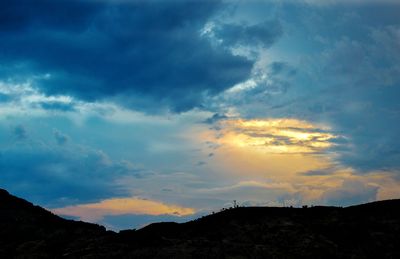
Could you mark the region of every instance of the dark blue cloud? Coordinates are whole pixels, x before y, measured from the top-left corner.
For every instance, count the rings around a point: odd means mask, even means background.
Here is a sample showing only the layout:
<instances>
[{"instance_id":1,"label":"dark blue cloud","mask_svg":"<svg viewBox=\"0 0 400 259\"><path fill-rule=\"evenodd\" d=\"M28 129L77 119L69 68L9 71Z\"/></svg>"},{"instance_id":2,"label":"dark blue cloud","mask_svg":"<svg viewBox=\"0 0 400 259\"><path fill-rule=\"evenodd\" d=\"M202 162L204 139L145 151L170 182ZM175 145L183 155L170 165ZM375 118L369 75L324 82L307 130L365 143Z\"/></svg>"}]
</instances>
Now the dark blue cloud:
<instances>
[{"instance_id":1,"label":"dark blue cloud","mask_svg":"<svg viewBox=\"0 0 400 259\"><path fill-rule=\"evenodd\" d=\"M0 28L1 32L6 32L25 31L32 27L41 26L57 29L61 28L66 30L79 31L85 28L85 26L89 23L91 18L95 15L103 5L96 1L81 1L77 0L63 1L41 0L33 2L28 0L5 0L1 2L0 17Z\"/></svg>"},{"instance_id":2,"label":"dark blue cloud","mask_svg":"<svg viewBox=\"0 0 400 259\"><path fill-rule=\"evenodd\" d=\"M133 168L132 165L124 161L113 161L103 151L80 146L66 145L50 145L43 142L27 141L25 143L6 148L0 150L0 178L1 186L22 197L28 198L32 201L46 207L60 207L77 203L95 202L99 200L108 198L128 195L127 191L119 188L114 184L114 180L120 177L129 175L134 177L142 172L139 169ZM64 141L66 136L58 134L58 141Z\"/></svg>"},{"instance_id":3,"label":"dark blue cloud","mask_svg":"<svg viewBox=\"0 0 400 259\"><path fill-rule=\"evenodd\" d=\"M39 74L51 74L46 79L36 80L36 86L48 94L69 94L88 101L99 100L112 97L128 107L138 109L155 111L167 108L178 112L201 106L204 96L214 95L235 84L246 79L249 75L253 62L231 53L225 48L214 46L200 33L204 25L220 7L219 1L80 1L49 1L45 0L35 1L1 1L0 42L0 62L4 65L15 69L0 73L3 77L14 78ZM268 29L261 26L243 28L243 32L249 40L262 38L263 42L269 42L276 37L273 25L268 24ZM226 34L230 41L235 41L233 31L229 30ZM234 30L241 29L235 25Z\"/></svg>"}]
</instances>

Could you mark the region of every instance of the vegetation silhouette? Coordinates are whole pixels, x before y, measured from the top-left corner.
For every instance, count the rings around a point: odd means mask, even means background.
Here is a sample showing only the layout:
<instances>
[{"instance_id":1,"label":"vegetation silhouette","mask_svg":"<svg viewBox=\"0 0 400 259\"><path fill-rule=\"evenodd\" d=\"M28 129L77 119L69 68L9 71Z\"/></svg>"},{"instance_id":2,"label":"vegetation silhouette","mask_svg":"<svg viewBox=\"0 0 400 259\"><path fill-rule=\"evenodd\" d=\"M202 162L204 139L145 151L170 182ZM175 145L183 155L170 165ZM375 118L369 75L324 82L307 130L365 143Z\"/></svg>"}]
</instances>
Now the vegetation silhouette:
<instances>
[{"instance_id":1,"label":"vegetation silhouette","mask_svg":"<svg viewBox=\"0 0 400 259\"><path fill-rule=\"evenodd\" d=\"M64 219L26 201L11 195L7 191L0 189L0 258L400 258L400 200L390 200L343 208L335 207L312 206L307 208L241 207L234 203L234 209L227 209L199 219L181 224L169 222L151 224L141 229L124 230L117 233L110 231L99 225Z\"/></svg>"}]
</instances>

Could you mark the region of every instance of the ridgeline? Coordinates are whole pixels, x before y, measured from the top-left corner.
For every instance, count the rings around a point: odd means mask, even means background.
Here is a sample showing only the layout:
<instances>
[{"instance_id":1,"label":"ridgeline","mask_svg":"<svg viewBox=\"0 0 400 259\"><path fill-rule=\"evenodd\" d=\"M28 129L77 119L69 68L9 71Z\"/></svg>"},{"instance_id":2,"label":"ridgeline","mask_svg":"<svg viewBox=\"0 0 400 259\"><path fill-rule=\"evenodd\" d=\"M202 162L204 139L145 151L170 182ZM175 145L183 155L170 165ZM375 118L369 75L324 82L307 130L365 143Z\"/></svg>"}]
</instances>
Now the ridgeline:
<instances>
[{"instance_id":1,"label":"ridgeline","mask_svg":"<svg viewBox=\"0 0 400 259\"><path fill-rule=\"evenodd\" d=\"M110 231L99 225L63 219L40 207L11 195L7 191L0 189L0 258L280 258L353 258L400 258L400 200L392 200L382 201L344 208L319 206L308 208L242 207L227 210L182 224L169 222L152 224L139 230L125 230L118 233Z\"/></svg>"}]
</instances>

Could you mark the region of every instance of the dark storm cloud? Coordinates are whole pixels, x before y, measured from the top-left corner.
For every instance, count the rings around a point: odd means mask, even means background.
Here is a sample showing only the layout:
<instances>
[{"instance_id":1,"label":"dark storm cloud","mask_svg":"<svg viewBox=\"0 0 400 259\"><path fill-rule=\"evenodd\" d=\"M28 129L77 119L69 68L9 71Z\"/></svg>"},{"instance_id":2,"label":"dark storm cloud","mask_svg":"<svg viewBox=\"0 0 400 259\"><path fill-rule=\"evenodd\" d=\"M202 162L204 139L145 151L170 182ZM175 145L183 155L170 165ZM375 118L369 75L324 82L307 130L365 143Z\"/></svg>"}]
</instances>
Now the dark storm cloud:
<instances>
[{"instance_id":1,"label":"dark storm cloud","mask_svg":"<svg viewBox=\"0 0 400 259\"><path fill-rule=\"evenodd\" d=\"M44 26L48 28L76 31L81 31L86 26L87 26L91 18L102 8L102 4L96 3L93 1L84 1L72 0L68 1L62 0L57 1L49 0L40 0L36 1L24 0L5 0L1 2L0 17L0 28L2 33L21 31L26 31L30 28Z\"/></svg>"},{"instance_id":2,"label":"dark storm cloud","mask_svg":"<svg viewBox=\"0 0 400 259\"><path fill-rule=\"evenodd\" d=\"M61 0L57 1L44 0L34 1L23 0L9 1L0 2L0 50L1 67L8 67L6 71L0 71L3 78L19 78L26 76L50 74L51 75L35 82L36 86L47 94L68 94L89 101L111 98L120 102L125 106L150 111L155 111L167 108L178 112L201 106L204 96L216 94L235 84L244 80L249 76L253 63L245 58L233 55L227 49L211 45L207 38L201 36L201 30L210 17L217 11L221 4L217 1L72 1ZM269 37L275 37L275 33L269 34L271 24L267 29L260 26L243 28L242 33L250 39L263 39L263 44L270 41ZM230 38L230 42L241 42L234 39L234 33L240 27L226 28L220 33Z\"/></svg>"}]
</instances>

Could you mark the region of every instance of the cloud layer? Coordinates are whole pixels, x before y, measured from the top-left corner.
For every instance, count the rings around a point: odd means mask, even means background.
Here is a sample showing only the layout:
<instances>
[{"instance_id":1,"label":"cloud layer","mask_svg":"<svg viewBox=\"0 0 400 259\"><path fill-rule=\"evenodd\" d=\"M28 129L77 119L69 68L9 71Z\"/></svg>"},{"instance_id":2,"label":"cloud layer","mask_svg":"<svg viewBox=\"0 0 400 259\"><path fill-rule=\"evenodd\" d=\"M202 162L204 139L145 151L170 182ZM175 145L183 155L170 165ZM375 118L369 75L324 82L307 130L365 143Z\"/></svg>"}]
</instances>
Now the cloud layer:
<instances>
[{"instance_id":1,"label":"cloud layer","mask_svg":"<svg viewBox=\"0 0 400 259\"><path fill-rule=\"evenodd\" d=\"M245 58L234 55L226 48L211 44L207 38L201 36L201 30L208 20L222 5L217 1L169 1L165 2L153 1L122 1L118 2L98 1L29 1L20 0L16 1L2 1L0 33L1 37L0 48L8 51L0 53L0 77L21 80L39 75L48 75L44 78L35 80L36 86L47 94L68 94L87 101L112 99L127 107L150 112L166 109L179 112L200 106L205 96L214 95L249 77L253 62ZM264 40L276 36L269 32L269 27L247 32L245 38L261 32ZM57 105L45 104L45 108L65 109Z\"/></svg>"},{"instance_id":2,"label":"cloud layer","mask_svg":"<svg viewBox=\"0 0 400 259\"><path fill-rule=\"evenodd\" d=\"M103 200L97 203L93 203L70 206L61 208L51 209L54 213L67 216L79 217L82 220L94 222L100 220L105 216L114 216L131 214L142 215L148 215L157 216L162 215L185 216L191 215L195 213L195 210L191 208L184 208L179 206L164 204L161 202L133 197L134 198L116 198Z\"/></svg>"}]
</instances>

